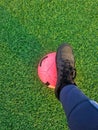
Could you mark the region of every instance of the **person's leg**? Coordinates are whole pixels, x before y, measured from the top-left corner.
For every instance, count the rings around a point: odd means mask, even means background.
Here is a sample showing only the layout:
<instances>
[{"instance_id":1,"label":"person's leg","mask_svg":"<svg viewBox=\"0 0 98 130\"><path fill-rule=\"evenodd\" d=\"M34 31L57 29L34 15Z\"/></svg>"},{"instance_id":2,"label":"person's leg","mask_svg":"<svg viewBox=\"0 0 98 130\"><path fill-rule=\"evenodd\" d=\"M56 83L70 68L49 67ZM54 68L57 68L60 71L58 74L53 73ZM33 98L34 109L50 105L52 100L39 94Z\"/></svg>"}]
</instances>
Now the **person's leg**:
<instances>
[{"instance_id":1,"label":"person's leg","mask_svg":"<svg viewBox=\"0 0 98 130\"><path fill-rule=\"evenodd\" d=\"M86 96L74 85L69 85L65 87L64 86L60 93L60 100L61 102L67 117L68 122L69 126L70 129L73 130L98 130L98 110L97 106L98 107L96 103L95 102L95 106L93 101L89 101L91 100Z\"/></svg>"},{"instance_id":2,"label":"person's leg","mask_svg":"<svg viewBox=\"0 0 98 130\"><path fill-rule=\"evenodd\" d=\"M55 89L55 94L58 100L60 100L63 106L65 112L67 116L69 126L71 130L98 130L98 108L96 104L87 97L77 88L75 83L74 80L76 76L75 62L73 52L71 46L67 44L62 44L58 49L56 55L56 59L57 77L57 81Z\"/></svg>"}]
</instances>

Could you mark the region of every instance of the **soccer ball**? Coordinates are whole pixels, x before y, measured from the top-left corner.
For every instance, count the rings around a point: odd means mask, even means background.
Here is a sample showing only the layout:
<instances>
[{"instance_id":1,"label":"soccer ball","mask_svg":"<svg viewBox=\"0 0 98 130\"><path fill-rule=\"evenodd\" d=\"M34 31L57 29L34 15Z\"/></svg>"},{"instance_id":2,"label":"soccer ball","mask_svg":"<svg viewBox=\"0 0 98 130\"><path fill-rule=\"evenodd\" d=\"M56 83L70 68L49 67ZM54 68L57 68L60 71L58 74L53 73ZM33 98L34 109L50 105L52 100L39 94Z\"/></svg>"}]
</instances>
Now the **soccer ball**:
<instances>
[{"instance_id":1,"label":"soccer ball","mask_svg":"<svg viewBox=\"0 0 98 130\"><path fill-rule=\"evenodd\" d=\"M55 88L57 79L57 75L56 64L55 58L56 54L56 52L51 52L53 53L50 53L44 56L40 61L38 65L38 75L41 81L49 87L51 88Z\"/></svg>"}]
</instances>

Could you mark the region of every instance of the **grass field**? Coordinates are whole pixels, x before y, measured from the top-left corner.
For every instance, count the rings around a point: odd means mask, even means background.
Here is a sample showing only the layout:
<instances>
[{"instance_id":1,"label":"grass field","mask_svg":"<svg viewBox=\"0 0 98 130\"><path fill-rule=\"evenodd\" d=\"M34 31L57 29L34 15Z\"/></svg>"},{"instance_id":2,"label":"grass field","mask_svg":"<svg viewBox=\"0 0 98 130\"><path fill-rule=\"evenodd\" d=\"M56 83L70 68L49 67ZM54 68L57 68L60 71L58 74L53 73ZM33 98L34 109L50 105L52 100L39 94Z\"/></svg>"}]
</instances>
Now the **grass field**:
<instances>
[{"instance_id":1,"label":"grass field","mask_svg":"<svg viewBox=\"0 0 98 130\"><path fill-rule=\"evenodd\" d=\"M70 43L73 47L76 60L77 75L76 82L81 90L88 96L98 102L98 14L98 0L0 0L0 14L1 18L0 29L1 30L0 37L0 130L68 130L66 118L62 107L55 97L54 91L48 88L43 84L39 81L37 74L37 65L40 58L47 53L51 52L56 50L59 45L64 42Z\"/></svg>"}]
</instances>

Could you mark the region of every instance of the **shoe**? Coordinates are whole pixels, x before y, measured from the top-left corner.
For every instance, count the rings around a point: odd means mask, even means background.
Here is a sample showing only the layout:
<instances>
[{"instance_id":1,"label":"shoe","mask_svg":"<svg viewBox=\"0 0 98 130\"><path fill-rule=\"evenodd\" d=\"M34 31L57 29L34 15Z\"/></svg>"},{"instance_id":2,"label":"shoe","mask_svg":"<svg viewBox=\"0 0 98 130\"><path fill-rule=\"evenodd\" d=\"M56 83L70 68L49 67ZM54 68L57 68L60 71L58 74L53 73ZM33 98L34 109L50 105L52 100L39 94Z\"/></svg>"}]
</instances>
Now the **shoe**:
<instances>
[{"instance_id":1,"label":"shoe","mask_svg":"<svg viewBox=\"0 0 98 130\"><path fill-rule=\"evenodd\" d=\"M67 85L71 84L75 84L74 81L74 80L76 76L75 62L73 53L72 49L70 45L64 43L64 44L61 45L57 50L56 56L56 60L57 76L57 80L55 90L55 94L58 99L59 99L59 97L61 89Z\"/></svg>"}]
</instances>

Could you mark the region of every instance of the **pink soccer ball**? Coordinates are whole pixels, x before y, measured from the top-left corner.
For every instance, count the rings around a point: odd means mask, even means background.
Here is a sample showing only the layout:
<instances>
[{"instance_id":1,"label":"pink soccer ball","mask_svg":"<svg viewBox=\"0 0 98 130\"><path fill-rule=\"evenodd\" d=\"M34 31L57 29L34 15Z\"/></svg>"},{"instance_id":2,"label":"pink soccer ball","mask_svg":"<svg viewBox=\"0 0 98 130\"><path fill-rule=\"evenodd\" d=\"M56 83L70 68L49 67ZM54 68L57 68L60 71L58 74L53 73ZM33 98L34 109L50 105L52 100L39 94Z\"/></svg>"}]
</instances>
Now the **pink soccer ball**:
<instances>
[{"instance_id":1,"label":"pink soccer ball","mask_svg":"<svg viewBox=\"0 0 98 130\"><path fill-rule=\"evenodd\" d=\"M51 88L55 88L57 79L57 75L56 64L55 58L56 56L56 52L51 52L53 53L50 53L44 56L40 61L38 65L38 75L41 81L49 87Z\"/></svg>"}]
</instances>

